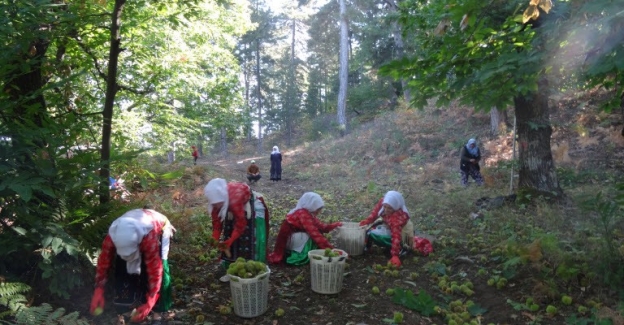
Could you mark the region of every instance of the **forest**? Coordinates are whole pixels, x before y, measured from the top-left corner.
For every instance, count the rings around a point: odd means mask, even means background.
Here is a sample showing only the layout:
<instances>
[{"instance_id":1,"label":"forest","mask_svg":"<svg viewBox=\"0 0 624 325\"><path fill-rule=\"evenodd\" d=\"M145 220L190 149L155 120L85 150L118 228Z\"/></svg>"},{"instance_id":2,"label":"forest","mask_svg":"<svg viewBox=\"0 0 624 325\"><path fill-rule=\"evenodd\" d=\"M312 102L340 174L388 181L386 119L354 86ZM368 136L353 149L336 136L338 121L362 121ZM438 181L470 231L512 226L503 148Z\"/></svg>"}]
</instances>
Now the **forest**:
<instances>
[{"instance_id":1,"label":"forest","mask_svg":"<svg viewBox=\"0 0 624 325\"><path fill-rule=\"evenodd\" d=\"M111 222L128 210L148 205L167 216L177 230L171 253L175 308L167 316L167 324L571 324L624 324L624 100L624 4L619 0L293 0L163 0L158 2L139 0L7 0L0 2L0 88L0 324L122 324L112 308L99 317L89 313L97 257ZM203 188L213 178L242 181L249 161L257 160L264 177L254 188L265 194L271 213L269 247L273 244L282 220L304 192L315 191L325 199L323 221L360 221L388 189L402 192L417 232L433 241L434 253L428 256L409 255L397 275L387 276L384 254L350 258L344 290L336 296L311 293L308 268L272 266L269 312L249 320L232 315L229 287L214 279L218 250L207 241L212 227ZM469 138L475 138L485 157L482 163L484 186L460 187L458 154ZM274 144L284 153L284 181L268 181L268 157ZM514 193L514 203L481 204ZM125 186L124 192L110 191L111 177ZM191 145L199 149L197 166L192 163ZM453 289L451 284L473 286L470 291Z\"/></svg>"}]
</instances>

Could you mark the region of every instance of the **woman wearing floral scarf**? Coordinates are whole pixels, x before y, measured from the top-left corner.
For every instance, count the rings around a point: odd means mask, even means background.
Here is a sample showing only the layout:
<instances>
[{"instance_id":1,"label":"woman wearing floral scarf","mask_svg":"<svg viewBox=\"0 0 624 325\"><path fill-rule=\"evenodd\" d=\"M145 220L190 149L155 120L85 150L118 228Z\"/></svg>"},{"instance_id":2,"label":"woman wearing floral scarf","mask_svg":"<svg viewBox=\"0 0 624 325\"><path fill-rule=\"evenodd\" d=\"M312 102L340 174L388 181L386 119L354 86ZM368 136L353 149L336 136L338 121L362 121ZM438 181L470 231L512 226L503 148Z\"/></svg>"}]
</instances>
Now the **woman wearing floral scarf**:
<instances>
[{"instance_id":1,"label":"woman wearing floral scarf","mask_svg":"<svg viewBox=\"0 0 624 325\"><path fill-rule=\"evenodd\" d=\"M212 237L213 241L218 242L222 253L223 266L226 267L240 257L245 259L266 262L266 250L269 228L269 211L260 193L253 192L247 184L239 182L233 182L227 183L224 179L216 178L210 181L204 189L204 194L208 200L209 206L208 210L211 215L213 228ZM226 281L227 277L221 280Z\"/></svg>"},{"instance_id":2,"label":"woman wearing floral scarf","mask_svg":"<svg viewBox=\"0 0 624 325\"><path fill-rule=\"evenodd\" d=\"M399 257L412 248L414 234L413 227L402 195L396 191L388 191L383 198L379 200L368 217L360 222L360 226L372 224L371 228L367 231L367 240L366 245L369 250L373 242L379 246L390 248L390 252L391 258L389 262L398 267L402 265Z\"/></svg>"},{"instance_id":3,"label":"woman wearing floral scarf","mask_svg":"<svg viewBox=\"0 0 624 325\"><path fill-rule=\"evenodd\" d=\"M329 232L342 225L341 221L329 224L324 223L317 218L324 206L324 202L320 196L313 192L306 192L299 200L295 208L288 213L280 228L276 241L274 250L269 256L269 263L278 264L284 262L289 265L306 265L309 261L308 252L313 249L317 249L334 248L323 234Z\"/></svg>"},{"instance_id":4,"label":"woman wearing floral scarf","mask_svg":"<svg viewBox=\"0 0 624 325\"><path fill-rule=\"evenodd\" d=\"M462 148L460 157L460 163L461 183L464 187L468 185L468 176L472 177L478 185L483 185L484 181L480 171L479 160L480 162L481 156L480 151L476 144L476 139L470 139L466 145Z\"/></svg>"}]
</instances>

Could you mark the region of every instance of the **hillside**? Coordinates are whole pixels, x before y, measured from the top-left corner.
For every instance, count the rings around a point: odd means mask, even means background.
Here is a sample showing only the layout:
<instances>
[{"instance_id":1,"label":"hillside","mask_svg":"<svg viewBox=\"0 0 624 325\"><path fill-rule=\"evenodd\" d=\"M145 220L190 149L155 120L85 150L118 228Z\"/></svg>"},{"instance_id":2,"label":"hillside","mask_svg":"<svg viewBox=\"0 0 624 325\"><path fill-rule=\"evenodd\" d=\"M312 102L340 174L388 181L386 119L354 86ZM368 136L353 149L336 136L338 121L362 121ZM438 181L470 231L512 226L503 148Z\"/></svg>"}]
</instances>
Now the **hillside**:
<instances>
[{"instance_id":1,"label":"hillside","mask_svg":"<svg viewBox=\"0 0 624 325\"><path fill-rule=\"evenodd\" d=\"M469 108L414 110L391 112L353 130L345 137L301 144L290 148L280 145L284 158L283 181L268 181L269 154L232 155L226 158L201 159L196 167L187 162L173 168L185 168L185 175L172 186L136 198L169 216L178 230L170 258L176 291L176 305L168 324L194 324L198 315L203 315L203 324L382 324L396 312L403 312L405 324L451 324L448 319L465 316L466 324L563 324L572 319L610 317L613 324L623 324L614 289L617 279L603 279L597 272L601 259L587 258L605 253L604 235L622 245L622 233L604 233L599 219L581 210L578 205L601 190L608 192L622 179L624 140L620 115L599 113L590 98L560 98L553 106L553 150L566 200L556 206L537 198L528 198L528 203L514 204L479 211L474 202L481 198L508 195L511 174L512 130L507 128L495 136L489 135L489 114L474 114ZM264 315L248 320L229 314L219 314L219 307L231 305L229 285L218 282L219 269L214 250L205 244L211 229L202 188L213 176L244 182L245 169L251 159L255 159L265 177L252 187L267 197L271 216L271 248L281 221L304 191L315 191L323 197L326 205L320 217L326 221L359 221L368 215L374 204L388 189L402 192L418 233L433 241L434 253L426 257L410 254L397 276L386 275L374 265L386 265L387 259L381 251L349 259L349 267L342 292L335 295L322 295L310 291L310 267L271 266L269 309ZM485 186L464 188L459 185L458 164L459 149L469 138L477 138L483 154L482 171L486 180ZM442 314L427 316L396 303L383 292L390 288L427 292L442 310ZM472 283L471 295L451 289L452 281L458 285ZM611 229L621 229L622 219L611 215ZM570 306L561 302L562 295L569 295L573 302ZM382 289L380 297L370 292L373 285ZM104 324L116 317L109 315L98 318ZM285 310L284 316L278 317L273 314L279 307ZM557 307L556 313L546 313L546 305ZM581 312L580 306L594 311Z\"/></svg>"}]
</instances>

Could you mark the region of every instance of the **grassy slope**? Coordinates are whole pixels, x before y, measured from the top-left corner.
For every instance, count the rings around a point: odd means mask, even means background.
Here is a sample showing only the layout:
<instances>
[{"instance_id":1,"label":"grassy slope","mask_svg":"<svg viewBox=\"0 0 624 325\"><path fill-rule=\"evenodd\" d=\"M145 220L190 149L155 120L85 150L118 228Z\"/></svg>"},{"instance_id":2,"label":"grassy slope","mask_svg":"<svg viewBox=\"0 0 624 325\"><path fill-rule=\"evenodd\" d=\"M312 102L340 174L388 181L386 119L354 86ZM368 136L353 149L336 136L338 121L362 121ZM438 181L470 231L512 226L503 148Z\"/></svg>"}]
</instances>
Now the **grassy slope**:
<instances>
[{"instance_id":1,"label":"grassy slope","mask_svg":"<svg viewBox=\"0 0 624 325\"><path fill-rule=\"evenodd\" d=\"M615 180L621 180L623 138L619 135L616 116L582 110L583 98L559 102L553 114L553 154L560 169L561 183L568 197L564 203L553 205L534 197L525 204L516 204L480 212L480 219L474 220L469 216L476 211L476 199L509 194L511 143L511 130L502 130L498 136L489 136L489 115L475 114L466 109L391 112L359 127L343 138L302 144L291 148L281 147L284 157L284 181L275 184L262 180L257 189L267 195L273 217L273 236L284 216L304 191L317 191L327 203L321 218L328 220L359 220L366 216L376 201L388 190L394 189L403 193L418 231L433 239L437 253L417 267L430 277L434 286L445 277L434 270L444 265L449 276L457 278L464 268L461 263L472 263L471 270L484 269L481 275L472 274L474 283L482 283L481 291L496 291L495 286L484 288L487 280L509 279L504 286L513 288L513 292L504 295L521 304L530 297L540 305L540 311L531 312L518 305L506 304L524 314L522 323L532 318L534 323L559 324L567 317L590 317L578 313L578 306L597 306L596 313L611 315L615 323L622 320L617 311L616 279L605 280L597 271L603 260L605 238L612 238L617 247L622 244L621 220L605 220L613 223L607 232L601 226L600 219L579 209L579 202L604 189L610 194ZM198 167L187 167L185 176L172 187L164 188L142 199L170 216L182 235L173 256L183 263L199 260L207 265L212 265L209 252L201 249L204 238L210 233L202 191L203 185L212 177L242 180L247 163L238 163L253 157L268 174L268 158L248 155L201 161ZM487 186L463 188L459 186L458 163L459 148L471 137L478 138L484 157L482 167ZM549 303L561 310L552 318L544 311ZM565 294L572 296L574 303L570 306L563 305L560 297ZM190 283L177 282L180 287L197 281L180 275ZM443 284L432 290L449 291ZM611 260L623 261L621 256L611 256Z\"/></svg>"}]
</instances>

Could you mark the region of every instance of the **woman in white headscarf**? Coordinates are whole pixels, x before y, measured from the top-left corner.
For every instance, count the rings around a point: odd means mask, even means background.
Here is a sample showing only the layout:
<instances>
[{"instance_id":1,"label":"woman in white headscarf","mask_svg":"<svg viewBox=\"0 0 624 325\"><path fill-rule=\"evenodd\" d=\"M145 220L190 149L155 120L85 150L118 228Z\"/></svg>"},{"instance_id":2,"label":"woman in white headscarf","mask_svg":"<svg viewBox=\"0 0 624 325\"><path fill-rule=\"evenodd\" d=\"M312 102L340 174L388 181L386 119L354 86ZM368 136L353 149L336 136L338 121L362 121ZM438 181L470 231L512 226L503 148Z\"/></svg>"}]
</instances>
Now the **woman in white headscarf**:
<instances>
[{"instance_id":1,"label":"woman in white headscarf","mask_svg":"<svg viewBox=\"0 0 624 325\"><path fill-rule=\"evenodd\" d=\"M277 181L281 180L282 169L281 164L282 160L282 156L277 146L273 146L272 152L270 156L271 165L270 174L270 179L273 181Z\"/></svg>"},{"instance_id":2,"label":"woman in white headscarf","mask_svg":"<svg viewBox=\"0 0 624 325\"><path fill-rule=\"evenodd\" d=\"M473 178L478 185L482 185L484 183L484 179L480 173L480 169L479 162L481 158L480 150L476 144L476 139L469 139L466 145L462 147L460 158L460 165L461 183L464 187L468 185L469 176Z\"/></svg>"},{"instance_id":3,"label":"woman in white headscarf","mask_svg":"<svg viewBox=\"0 0 624 325\"><path fill-rule=\"evenodd\" d=\"M367 248L370 248L373 242L380 246L390 248L390 253L391 257L390 262L398 267L401 266L400 257L405 250L411 247L413 240L414 233L412 224L402 195L396 191L388 191L383 198L379 200L368 217L360 222L360 226L372 224L374 225L369 229L367 239Z\"/></svg>"},{"instance_id":4,"label":"woman in white headscarf","mask_svg":"<svg viewBox=\"0 0 624 325\"><path fill-rule=\"evenodd\" d=\"M306 265L309 261L307 254L311 249L317 249L334 248L322 234L329 232L342 225L341 221L329 224L324 223L317 218L325 204L322 199L318 194L311 192L306 192L299 200L295 208L288 213L280 228L273 251L268 258L270 263L277 264L284 262L289 265Z\"/></svg>"},{"instance_id":5,"label":"woman in white headscarf","mask_svg":"<svg viewBox=\"0 0 624 325\"><path fill-rule=\"evenodd\" d=\"M224 179L216 178L210 181L203 190L209 205L208 211L211 215L213 228L212 239L217 242L223 253L221 257L225 267L240 257L245 259L266 262L266 250L269 227L269 211L260 193L253 192L247 184L240 182L233 182L227 183Z\"/></svg>"},{"instance_id":6,"label":"woman in white headscarf","mask_svg":"<svg viewBox=\"0 0 624 325\"><path fill-rule=\"evenodd\" d=\"M108 278L109 270L114 264L115 286L115 298L114 303L119 313L127 312L137 307L130 319L134 322L142 322L153 309L158 313L154 313L154 320L159 320L162 312L168 311L172 305L171 281L168 262L168 256L170 240L175 230L165 216L151 209L137 209L126 212L112 223L102 245L102 250L98 258L95 281L95 288L90 307L90 312L95 315L99 315L103 310L105 302L104 297L104 290Z\"/></svg>"}]
</instances>

